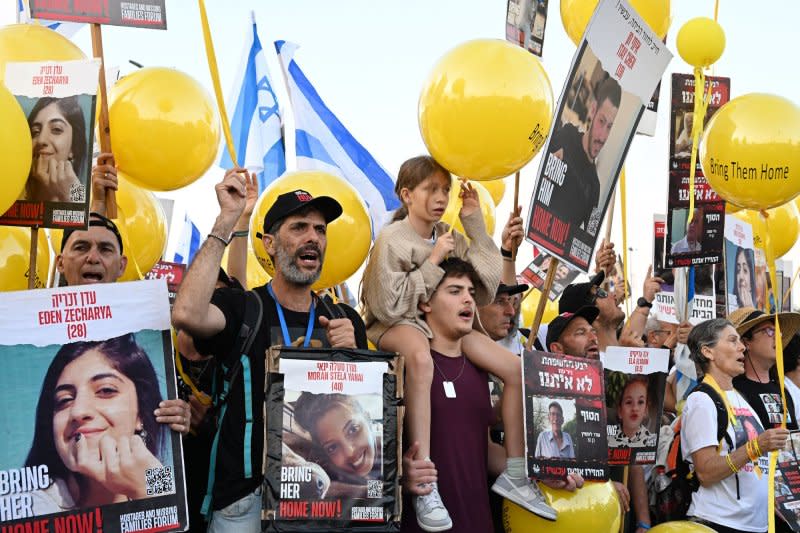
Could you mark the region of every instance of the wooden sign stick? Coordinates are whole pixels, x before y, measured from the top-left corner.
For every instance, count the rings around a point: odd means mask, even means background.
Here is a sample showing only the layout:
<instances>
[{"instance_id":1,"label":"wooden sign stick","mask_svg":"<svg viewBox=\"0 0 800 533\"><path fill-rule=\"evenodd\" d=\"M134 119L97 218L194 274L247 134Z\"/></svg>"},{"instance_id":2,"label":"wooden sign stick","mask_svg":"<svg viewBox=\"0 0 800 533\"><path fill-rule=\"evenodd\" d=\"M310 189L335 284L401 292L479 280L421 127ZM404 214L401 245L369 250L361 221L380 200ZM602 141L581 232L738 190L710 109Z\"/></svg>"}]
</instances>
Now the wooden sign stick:
<instances>
[{"instance_id":1,"label":"wooden sign stick","mask_svg":"<svg viewBox=\"0 0 800 533\"><path fill-rule=\"evenodd\" d=\"M99 71L99 118L97 116L99 136L99 142L101 151L107 153L112 153L110 137L110 131L104 60L101 30L101 25L96 23L91 23L91 33L93 53L94 57L101 59L101 63ZM107 188L105 201L106 211L105 216L112 219L117 218L117 207L115 195L115 191Z\"/></svg>"}]
</instances>

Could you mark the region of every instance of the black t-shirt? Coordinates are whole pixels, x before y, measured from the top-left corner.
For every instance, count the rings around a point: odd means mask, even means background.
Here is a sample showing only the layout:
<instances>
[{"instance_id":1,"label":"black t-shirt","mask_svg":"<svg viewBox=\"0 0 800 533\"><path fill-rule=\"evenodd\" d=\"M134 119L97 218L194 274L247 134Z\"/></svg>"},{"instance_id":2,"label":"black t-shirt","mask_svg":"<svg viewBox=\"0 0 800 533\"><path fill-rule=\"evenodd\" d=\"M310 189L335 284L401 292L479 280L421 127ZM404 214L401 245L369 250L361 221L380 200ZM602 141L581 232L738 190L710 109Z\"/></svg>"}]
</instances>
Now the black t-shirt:
<instances>
[{"instance_id":1,"label":"black t-shirt","mask_svg":"<svg viewBox=\"0 0 800 533\"><path fill-rule=\"evenodd\" d=\"M250 351L248 368L243 367L232 387L221 427L216 462L213 498L213 509L218 510L240 499L255 490L262 483L263 429L263 404L265 400L265 353L270 346L284 343L275 303L264 285L254 289L263 301L263 320ZM226 365L232 365L238 355L232 356L231 350L244 318L245 302L245 292L239 289L216 289L211 302L220 309L226 320L225 328L219 334L207 339L194 339L198 353L223 357ZM305 334L309 318L309 312L295 312L284 307L283 312L292 341ZM243 380L249 372L251 379L251 394L253 421L250 442L244 443L245 413ZM339 304L339 309L344 311L353 324L357 347L367 349L367 343L365 327L359 315L349 306ZM328 346L325 329L316 320L311 338L320 340L324 346ZM245 444L250 451L252 475L245 477ZM315 317L323 316L334 318L326 307L317 301Z\"/></svg>"},{"instance_id":2,"label":"black t-shirt","mask_svg":"<svg viewBox=\"0 0 800 533\"><path fill-rule=\"evenodd\" d=\"M549 146L550 154L563 149L563 155L562 160L568 165L562 186L555 185L549 205L549 209L557 216L563 220L571 223L573 229L583 224L587 231L592 209L598 206L600 189L600 185L595 165L587 156L582 145L583 134L573 125L568 123L554 133Z\"/></svg>"},{"instance_id":3,"label":"black t-shirt","mask_svg":"<svg viewBox=\"0 0 800 533\"><path fill-rule=\"evenodd\" d=\"M742 394L755 411L765 429L779 427L783 416L783 410L779 385L774 381L763 383L750 380L743 374L733 379L733 387ZM793 399L786 390L787 410L787 430L798 430L798 425L795 416Z\"/></svg>"}]
</instances>

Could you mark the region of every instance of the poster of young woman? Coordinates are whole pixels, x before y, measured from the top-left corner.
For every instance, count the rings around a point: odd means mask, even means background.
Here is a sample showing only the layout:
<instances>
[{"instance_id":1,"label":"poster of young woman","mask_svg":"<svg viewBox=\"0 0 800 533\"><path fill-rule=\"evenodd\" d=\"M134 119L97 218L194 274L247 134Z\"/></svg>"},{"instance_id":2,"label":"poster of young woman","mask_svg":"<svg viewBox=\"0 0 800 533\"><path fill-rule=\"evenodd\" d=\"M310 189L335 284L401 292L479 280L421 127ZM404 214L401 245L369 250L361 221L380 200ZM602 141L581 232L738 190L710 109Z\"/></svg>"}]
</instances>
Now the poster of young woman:
<instances>
[{"instance_id":1,"label":"poster of young woman","mask_svg":"<svg viewBox=\"0 0 800 533\"><path fill-rule=\"evenodd\" d=\"M604 400L604 385L601 361L535 351L525 351L523 355L524 407L527 462L529 476L541 479L565 479L568 473L579 472L586 480L599 481L608 479L606 427L606 410Z\"/></svg>"},{"instance_id":2,"label":"poster of young woman","mask_svg":"<svg viewBox=\"0 0 800 533\"><path fill-rule=\"evenodd\" d=\"M6 531L101 531L108 533L147 531L183 531L188 526L180 435L156 420L155 411L162 400L177 398L166 288L164 281L145 281L0 293L0 360L4 369L0 376L0 420L4 443L0 450L0 528Z\"/></svg>"},{"instance_id":3,"label":"poster of young woman","mask_svg":"<svg viewBox=\"0 0 800 533\"><path fill-rule=\"evenodd\" d=\"M389 370L394 368L394 355L377 352L355 351L350 354L341 350L312 350L288 353L284 350L270 371L266 410L267 426L265 468L264 518L267 522L267 531L355 531L366 527L371 531L396 531L399 527L399 515L396 511L398 422L396 414L395 377ZM308 358L296 358L298 353Z\"/></svg>"},{"instance_id":4,"label":"poster of young woman","mask_svg":"<svg viewBox=\"0 0 800 533\"><path fill-rule=\"evenodd\" d=\"M649 348L630 348L615 346L607 348L604 361L605 388L607 415L608 461L612 465L654 464L660 426L669 356L669 350Z\"/></svg>"},{"instance_id":5,"label":"poster of young woman","mask_svg":"<svg viewBox=\"0 0 800 533\"><path fill-rule=\"evenodd\" d=\"M741 307L758 307L756 272L756 256L751 225L736 217L728 215L725 219L725 260L726 272L727 314Z\"/></svg>"},{"instance_id":6,"label":"poster of young woman","mask_svg":"<svg viewBox=\"0 0 800 533\"><path fill-rule=\"evenodd\" d=\"M4 82L17 99L28 121L32 143L32 161L29 177L19 198L0 218L1 225L38 226L57 228L87 228L91 183L90 179L94 131L95 97L98 84L99 59L77 61L7 63Z\"/></svg>"}]
</instances>

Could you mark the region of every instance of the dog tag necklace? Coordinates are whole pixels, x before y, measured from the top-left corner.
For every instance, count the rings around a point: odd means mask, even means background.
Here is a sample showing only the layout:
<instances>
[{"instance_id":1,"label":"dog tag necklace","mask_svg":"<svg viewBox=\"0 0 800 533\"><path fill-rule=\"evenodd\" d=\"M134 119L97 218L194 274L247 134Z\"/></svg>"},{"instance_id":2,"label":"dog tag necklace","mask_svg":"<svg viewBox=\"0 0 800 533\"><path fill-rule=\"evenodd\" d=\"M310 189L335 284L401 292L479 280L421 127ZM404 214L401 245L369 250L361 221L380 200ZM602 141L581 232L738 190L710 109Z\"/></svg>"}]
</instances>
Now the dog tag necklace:
<instances>
[{"instance_id":1,"label":"dog tag necklace","mask_svg":"<svg viewBox=\"0 0 800 533\"><path fill-rule=\"evenodd\" d=\"M462 354L461 356L462 360L462 366L457 376L455 376L452 380L448 380L446 375L441 370L436 362L435 357L432 356L434 365L437 370L442 377L443 381L442 383L444 390L446 398L456 398L456 393L454 385L454 382L460 378L463 373L465 366L466 357Z\"/></svg>"}]
</instances>

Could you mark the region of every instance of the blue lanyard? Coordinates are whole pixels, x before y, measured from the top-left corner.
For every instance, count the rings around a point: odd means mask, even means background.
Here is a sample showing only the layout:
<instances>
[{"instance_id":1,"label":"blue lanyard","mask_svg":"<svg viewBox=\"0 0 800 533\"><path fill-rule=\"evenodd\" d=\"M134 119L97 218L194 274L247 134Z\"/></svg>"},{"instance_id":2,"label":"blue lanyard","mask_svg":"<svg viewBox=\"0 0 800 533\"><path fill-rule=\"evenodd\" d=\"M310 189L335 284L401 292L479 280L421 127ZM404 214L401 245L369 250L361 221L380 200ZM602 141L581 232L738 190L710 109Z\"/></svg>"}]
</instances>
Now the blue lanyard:
<instances>
[{"instance_id":1,"label":"blue lanyard","mask_svg":"<svg viewBox=\"0 0 800 533\"><path fill-rule=\"evenodd\" d=\"M275 303L280 324L285 346L289 346L292 344L282 307L276 297L270 283L266 286L268 291ZM305 348L309 347L314 325L315 315L315 307L313 295L309 310L309 319L306 331L303 347Z\"/></svg>"}]
</instances>

